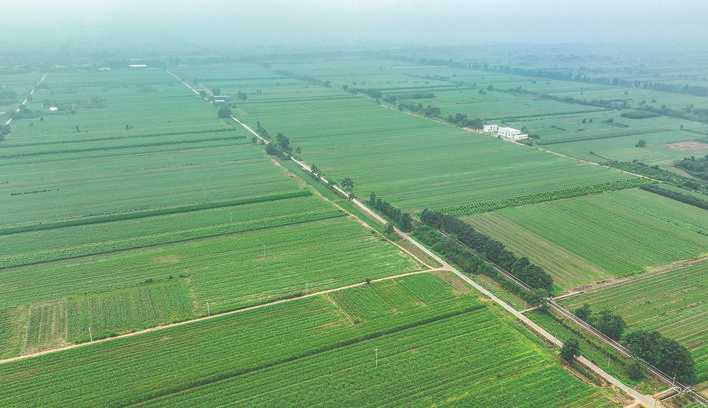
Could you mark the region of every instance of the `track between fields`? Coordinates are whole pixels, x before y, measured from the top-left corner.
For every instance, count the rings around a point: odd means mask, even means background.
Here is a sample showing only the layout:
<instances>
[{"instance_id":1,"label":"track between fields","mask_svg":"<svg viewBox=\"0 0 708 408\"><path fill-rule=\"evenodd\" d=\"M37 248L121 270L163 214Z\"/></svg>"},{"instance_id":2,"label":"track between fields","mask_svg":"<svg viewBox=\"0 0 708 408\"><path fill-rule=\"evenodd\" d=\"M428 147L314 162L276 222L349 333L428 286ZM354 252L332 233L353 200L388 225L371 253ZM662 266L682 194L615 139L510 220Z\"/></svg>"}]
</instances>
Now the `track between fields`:
<instances>
[{"instance_id":1,"label":"track between fields","mask_svg":"<svg viewBox=\"0 0 708 408\"><path fill-rule=\"evenodd\" d=\"M394 230L397 235L411 244L442 265L441 270L452 272L459 278L496 303L544 340L557 347L562 347L563 342L505 302L448 263L442 258L409 235L394 226ZM652 396L646 395L628 386L584 357L579 355L575 360L590 370L608 383L616 387L639 403L648 408L656 408L660 406ZM361 201L319 175L312 172L311 166L304 162L291 157L291 160L304 170L330 187L349 200L358 208L368 216L382 224L388 223L385 219L372 210ZM264 138L232 114L232 119L266 144L271 142ZM199 92L176 75L172 75L199 96Z\"/></svg>"},{"instance_id":2,"label":"track between fields","mask_svg":"<svg viewBox=\"0 0 708 408\"><path fill-rule=\"evenodd\" d=\"M15 109L14 113L16 114L20 112L21 108L27 105L34 94L37 88L43 83L47 76L47 73L45 73L30 91L21 104ZM13 121L14 117L10 117L5 123L5 126L10 126Z\"/></svg>"},{"instance_id":3,"label":"track between fields","mask_svg":"<svg viewBox=\"0 0 708 408\"><path fill-rule=\"evenodd\" d=\"M67 346L51 349L0 360L1 365L34 358L41 356L95 345L147 334L153 332L166 330L176 327L188 325L208 320L217 319L248 312L281 304L287 303L354 288L362 287L372 283L394 280L410 276L447 270L440 268L437 269L428 269L394 275L376 279L372 279L368 282L365 281L330 289L323 290L256 305L219 313L179 322L156 326L145 329L111 337L104 338L82 343L72 344Z\"/></svg>"}]
</instances>

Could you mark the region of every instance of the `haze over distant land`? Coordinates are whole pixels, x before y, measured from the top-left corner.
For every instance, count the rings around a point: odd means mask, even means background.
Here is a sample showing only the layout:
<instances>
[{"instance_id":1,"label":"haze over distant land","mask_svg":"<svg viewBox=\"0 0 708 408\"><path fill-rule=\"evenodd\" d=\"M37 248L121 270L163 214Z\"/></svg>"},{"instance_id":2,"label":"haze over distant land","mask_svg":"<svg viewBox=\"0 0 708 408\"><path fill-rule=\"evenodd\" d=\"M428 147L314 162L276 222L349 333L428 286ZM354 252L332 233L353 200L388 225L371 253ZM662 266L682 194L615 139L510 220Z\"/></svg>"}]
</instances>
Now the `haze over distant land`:
<instances>
[{"instance_id":1,"label":"haze over distant land","mask_svg":"<svg viewBox=\"0 0 708 408\"><path fill-rule=\"evenodd\" d=\"M262 0L258 1L210 0L202 2L162 0L70 0L59 2L31 0L3 2L3 34L0 47L41 45L81 41L87 46L102 47L119 42L123 45L177 43L220 48L333 46L366 47L462 45L495 42L524 42L547 43L569 42L618 43L673 46L697 46L708 34L708 2L701 0L597 0L593 1L521 0L446 0L433 1L413 0Z\"/></svg>"}]
</instances>

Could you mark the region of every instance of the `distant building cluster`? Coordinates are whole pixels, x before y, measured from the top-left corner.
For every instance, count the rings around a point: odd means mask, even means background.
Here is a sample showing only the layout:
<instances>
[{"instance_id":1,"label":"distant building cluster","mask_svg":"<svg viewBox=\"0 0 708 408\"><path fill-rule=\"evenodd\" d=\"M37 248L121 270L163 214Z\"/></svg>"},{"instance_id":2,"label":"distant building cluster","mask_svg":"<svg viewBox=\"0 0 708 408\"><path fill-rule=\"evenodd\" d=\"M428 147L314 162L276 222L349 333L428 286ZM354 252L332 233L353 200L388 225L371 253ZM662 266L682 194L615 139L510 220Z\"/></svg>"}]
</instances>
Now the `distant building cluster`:
<instances>
[{"instance_id":1,"label":"distant building cluster","mask_svg":"<svg viewBox=\"0 0 708 408\"><path fill-rule=\"evenodd\" d=\"M495 124L487 124L489 125L484 125L483 130L486 133L494 134L498 137L504 140L511 141L518 141L528 139L528 134L523 133L521 130L509 127L501 127Z\"/></svg>"}]
</instances>

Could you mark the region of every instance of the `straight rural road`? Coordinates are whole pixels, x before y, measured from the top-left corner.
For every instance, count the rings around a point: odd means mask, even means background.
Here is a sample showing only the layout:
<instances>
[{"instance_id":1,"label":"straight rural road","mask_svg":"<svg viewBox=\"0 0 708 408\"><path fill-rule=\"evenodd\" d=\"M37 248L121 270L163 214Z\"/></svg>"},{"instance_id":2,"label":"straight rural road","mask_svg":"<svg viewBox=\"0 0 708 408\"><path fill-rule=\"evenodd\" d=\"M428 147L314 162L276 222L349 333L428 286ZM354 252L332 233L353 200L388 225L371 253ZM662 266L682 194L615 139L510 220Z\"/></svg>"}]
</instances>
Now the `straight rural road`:
<instances>
[{"instance_id":1,"label":"straight rural road","mask_svg":"<svg viewBox=\"0 0 708 408\"><path fill-rule=\"evenodd\" d=\"M46 72L29 92L29 93L22 102L15 110L15 113L19 113L21 109L21 107L28 105L27 104L33 96L37 88L43 83L47 76ZM14 118L10 117L5 123L5 126L10 126Z\"/></svg>"},{"instance_id":2,"label":"straight rural road","mask_svg":"<svg viewBox=\"0 0 708 408\"><path fill-rule=\"evenodd\" d=\"M479 292L496 303L522 323L550 344L562 348L563 342L524 315L483 287L445 261L435 253L420 243L408 234L394 227L396 234L421 250L427 255L441 264L444 270L450 271ZM661 405L651 396L643 394L623 383L584 357L580 356L576 360L606 381L619 389L639 403L648 408L655 408ZM310 165L291 157L291 159L303 169L334 189L348 199L349 194L320 176L313 173ZM351 201L368 216L380 223L384 224L388 223L385 219L372 210L357 198L352 198ZM271 143L233 115L233 120L266 144ZM172 75L199 96L199 92L176 75Z\"/></svg>"}]
</instances>

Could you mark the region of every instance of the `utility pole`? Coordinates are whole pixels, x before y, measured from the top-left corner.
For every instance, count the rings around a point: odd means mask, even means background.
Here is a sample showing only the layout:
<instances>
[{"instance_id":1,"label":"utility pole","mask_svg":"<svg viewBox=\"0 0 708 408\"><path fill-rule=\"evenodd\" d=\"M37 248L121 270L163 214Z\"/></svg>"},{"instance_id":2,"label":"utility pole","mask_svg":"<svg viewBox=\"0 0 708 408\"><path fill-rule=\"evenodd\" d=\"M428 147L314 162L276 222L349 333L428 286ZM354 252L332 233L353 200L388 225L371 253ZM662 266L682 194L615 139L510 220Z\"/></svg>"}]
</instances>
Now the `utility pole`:
<instances>
[{"instance_id":1,"label":"utility pole","mask_svg":"<svg viewBox=\"0 0 708 408\"><path fill-rule=\"evenodd\" d=\"M92 331L91 332L91 328L89 325L88 329L90 338L90 342L93 342Z\"/></svg>"},{"instance_id":2,"label":"utility pole","mask_svg":"<svg viewBox=\"0 0 708 408\"><path fill-rule=\"evenodd\" d=\"M208 300L206 303L208 312L208 316L210 316L210 306Z\"/></svg>"},{"instance_id":3,"label":"utility pole","mask_svg":"<svg viewBox=\"0 0 708 408\"><path fill-rule=\"evenodd\" d=\"M378 366L378 348L375 348L375 368L379 367Z\"/></svg>"}]
</instances>

